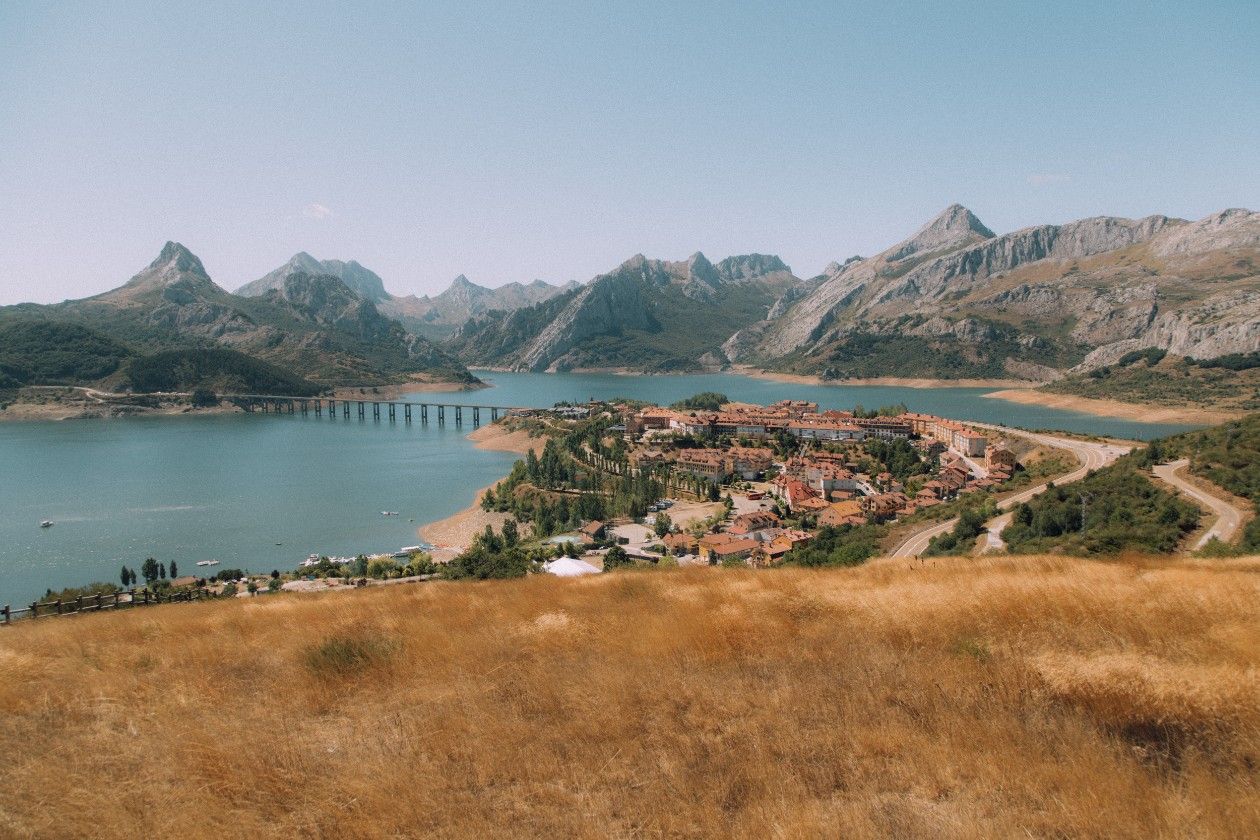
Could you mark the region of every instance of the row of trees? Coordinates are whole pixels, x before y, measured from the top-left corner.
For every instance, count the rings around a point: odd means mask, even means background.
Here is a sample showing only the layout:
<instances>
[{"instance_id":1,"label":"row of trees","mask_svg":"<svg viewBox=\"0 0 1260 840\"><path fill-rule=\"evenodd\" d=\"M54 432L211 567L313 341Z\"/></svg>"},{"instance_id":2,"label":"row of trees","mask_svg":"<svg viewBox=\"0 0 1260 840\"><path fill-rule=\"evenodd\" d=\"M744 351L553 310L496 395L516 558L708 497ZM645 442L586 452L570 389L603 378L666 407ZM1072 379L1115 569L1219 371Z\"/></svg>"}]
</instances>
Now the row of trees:
<instances>
[{"instance_id":1,"label":"row of trees","mask_svg":"<svg viewBox=\"0 0 1260 840\"><path fill-rule=\"evenodd\" d=\"M147 585L151 585L160 580L166 580L168 576L173 579L179 576L176 562L172 560L169 565L169 571L167 564L149 556L141 565L141 573ZM123 587L136 586L138 579L135 569L123 565L120 572L120 581Z\"/></svg>"}]
</instances>

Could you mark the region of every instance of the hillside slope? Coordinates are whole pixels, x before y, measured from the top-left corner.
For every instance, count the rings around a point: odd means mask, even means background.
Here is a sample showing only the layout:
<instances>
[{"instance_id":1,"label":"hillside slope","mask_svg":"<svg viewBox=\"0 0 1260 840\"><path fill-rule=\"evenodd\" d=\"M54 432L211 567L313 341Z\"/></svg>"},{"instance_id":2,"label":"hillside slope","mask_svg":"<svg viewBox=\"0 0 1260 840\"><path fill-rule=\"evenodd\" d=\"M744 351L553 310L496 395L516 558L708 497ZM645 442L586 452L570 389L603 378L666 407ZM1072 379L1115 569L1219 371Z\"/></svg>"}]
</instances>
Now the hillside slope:
<instances>
[{"instance_id":1,"label":"hillside slope","mask_svg":"<svg viewBox=\"0 0 1260 840\"><path fill-rule=\"evenodd\" d=\"M837 378L884 374L934 376L1009 376L1052 380L1068 369L1084 370L1111 363L1132 350L1155 346L1186 357L1205 358L1260 349L1260 212L1227 210L1193 223L1156 215L1136 220L1100 216L1059 225L1042 225L996 236L965 209L955 204L910 238L869 259L831 265L810 293L730 342L737 361Z\"/></svg>"},{"instance_id":2,"label":"hillside slope","mask_svg":"<svg viewBox=\"0 0 1260 840\"><path fill-rule=\"evenodd\" d=\"M4 832L13 836L372 837L388 836L1021 837L1239 837L1260 835L1260 799L1253 768L1260 746L1260 568L1256 559L1157 563L1021 558L841 570L623 572L567 582L544 576L509 582L423 584L319 595L280 595L23 622L0 633L0 747L8 759L0 783Z\"/></svg>"},{"instance_id":3,"label":"hillside slope","mask_svg":"<svg viewBox=\"0 0 1260 840\"><path fill-rule=\"evenodd\" d=\"M685 261L667 262L636 255L612 272L598 276L585 285L537 305L508 312L492 312L468 322L447 345L466 363L535 371L618 367L655 372L687 371L727 364L722 345L736 328L764 319L776 300L800 283L777 257L756 254L730 257L715 265L698 252Z\"/></svg>"}]
</instances>

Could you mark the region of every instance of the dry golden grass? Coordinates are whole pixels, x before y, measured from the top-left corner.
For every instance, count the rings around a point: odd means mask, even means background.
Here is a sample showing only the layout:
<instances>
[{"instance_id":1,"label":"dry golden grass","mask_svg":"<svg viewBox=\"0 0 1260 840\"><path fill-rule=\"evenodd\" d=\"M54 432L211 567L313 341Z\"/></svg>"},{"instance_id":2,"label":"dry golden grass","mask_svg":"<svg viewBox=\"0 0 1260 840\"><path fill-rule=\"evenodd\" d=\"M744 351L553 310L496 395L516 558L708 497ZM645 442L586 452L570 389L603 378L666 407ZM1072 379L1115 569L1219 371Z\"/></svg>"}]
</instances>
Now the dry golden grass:
<instances>
[{"instance_id":1,"label":"dry golden grass","mask_svg":"<svg viewBox=\"0 0 1260 840\"><path fill-rule=\"evenodd\" d=\"M1028 558L878 565L853 570L748 572L699 570L483 583L445 583L151 608L123 613L28 622L0 632L0 711L5 767L0 776L0 836L364 837L392 836L761 837L1260 837L1260 561L1112 562Z\"/></svg>"}]
</instances>

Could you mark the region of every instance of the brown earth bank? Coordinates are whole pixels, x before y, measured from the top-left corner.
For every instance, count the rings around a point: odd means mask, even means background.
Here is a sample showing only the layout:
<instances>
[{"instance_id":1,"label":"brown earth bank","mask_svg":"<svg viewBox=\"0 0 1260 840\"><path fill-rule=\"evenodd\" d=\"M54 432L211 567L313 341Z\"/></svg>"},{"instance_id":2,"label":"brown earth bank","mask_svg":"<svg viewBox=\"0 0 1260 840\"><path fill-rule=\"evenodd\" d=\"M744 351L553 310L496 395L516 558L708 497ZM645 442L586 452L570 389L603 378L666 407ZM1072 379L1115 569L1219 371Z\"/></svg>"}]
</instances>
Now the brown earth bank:
<instances>
[{"instance_id":1,"label":"brown earth bank","mask_svg":"<svg viewBox=\"0 0 1260 840\"><path fill-rule=\"evenodd\" d=\"M1244 416L1247 412L1199 408L1191 406L1158 406L1051 393L1027 388L1014 388L987 393L983 397L1104 416L1154 423L1174 423L1214 425Z\"/></svg>"},{"instance_id":2,"label":"brown earth bank","mask_svg":"<svg viewBox=\"0 0 1260 840\"><path fill-rule=\"evenodd\" d=\"M494 423L479 428L467 435L467 439L474 441L477 448L487 450L512 452L524 455L531 449L540 453L545 443L545 438L533 435L527 430L519 429L513 430L501 423Z\"/></svg>"},{"instance_id":3,"label":"brown earth bank","mask_svg":"<svg viewBox=\"0 0 1260 840\"><path fill-rule=\"evenodd\" d=\"M916 388L1015 388L1029 385L1028 380L998 379L950 379L882 377L859 379L824 379L818 376L777 372L737 366L730 372L755 378L795 384L831 386L890 386Z\"/></svg>"},{"instance_id":4,"label":"brown earth bank","mask_svg":"<svg viewBox=\"0 0 1260 840\"><path fill-rule=\"evenodd\" d=\"M0 421L50 421L104 419L139 416L169 416L232 413L241 412L238 407L226 404L210 407L196 408L176 395L165 395L162 403L155 406L128 404L126 395L115 395L84 388L38 386L21 389L10 397L0 401ZM147 395L137 395L137 400Z\"/></svg>"},{"instance_id":5,"label":"brown earth bank","mask_svg":"<svg viewBox=\"0 0 1260 840\"><path fill-rule=\"evenodd\" d=\"M466 383L436 380L423 377L417 377L405 383L374 386L348 386L335 388L333 394L335 399L398 399L409 393L452 393L478 390L490 387L486 382Z\"/></svg>"},{"instance_id":6,"label":"brown earth bank","mask_svg":"<svg viewBox=\"0 0 1260 840\"><path fill-rule=\"evenodd\" d=\"M421 526L417 532L421 539L435 546L434 559L446 563L471 543L474 537L488 525L499 531L509 516L505 513L483 511L480 506L481 499L488 488L483 488L476 493L471 504L463 510L449 517ZM541 451L546 439L531 435L529 431L508 429L503 423L494 423L475 430L466 436L479 449L511 452L524 455L531 449Z\"/></svg>"},{"instance_id":7,"label":"brown earth bank","mask_svg":"<svg viewBox=\"0 0 1260 840\"><path fill-rule=\"evenodd\" d=\"M1037 557L913 562L839 570L695 570L621 572L565 581L543 575L507 582L437 582L324 594L276 595L20 622L0 632L0 834L17 837L353 837L408 836L471 837L1260 837L1260 559L1102 562Z\"/></svg>"}]
</instances>

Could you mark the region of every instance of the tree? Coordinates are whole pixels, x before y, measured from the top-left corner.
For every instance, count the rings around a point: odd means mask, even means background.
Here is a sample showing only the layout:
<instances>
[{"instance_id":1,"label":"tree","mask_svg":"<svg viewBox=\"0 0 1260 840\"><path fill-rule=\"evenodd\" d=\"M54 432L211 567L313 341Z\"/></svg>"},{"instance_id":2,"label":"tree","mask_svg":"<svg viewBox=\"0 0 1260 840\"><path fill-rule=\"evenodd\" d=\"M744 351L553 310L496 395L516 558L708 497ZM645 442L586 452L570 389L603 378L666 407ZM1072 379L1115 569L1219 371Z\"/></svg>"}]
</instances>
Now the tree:
<instances>
[{"instance_id":1,"label":"tree","mask_svg":"<svg viewBox=\"0 0 1260 840\"><path fill-rule=\"evenodd\" d=\"M656 517L654 525L654 532L659 537L663 537L672 531L672 521L668 515L664 513L659 513Z\"/></svg>"},{"instance_id":2,"label":"tree","mask_svg":"<svg viewBox=\"0 0 1260 840\"><path fill-rule=\"evenodd\" d=\"M172 560L169 566L169 574L170 578L174 579L178 576L177 571L177 566L176 561Z\"/></svg>"},{"instance_id":3,"label":"tree","mask_svg":"<svg viewBox=\"0 0 1260 840\"><path fill-rule=\"evenodd\" d=\"M282 583L278 576L276 577L272 577L268 582L267 587L269 592L276 592L280 590Z\"/></svg>"},{"instance_id":4,"label":"tree","mask_svg":"<svg viewBox=\"0 0 1260 840\"><path fill-rule=\"evenodd\" d=\"M503 541L506 547L510 548L515 546L519 541L519 532L517 523L514 518L509 518L502 527L501 532Z\"/></svg>"},{"instance_id":5,"label":"tree","mask_svg":"<svg viewBox=\"0 0 1260 840\"><path fill-rule=\"evenodd\" d=\"M154 558L150 557L143 562L141 572L147 584L151 584L158 579L159 575L158 563Z\"/></svg>"},{"instance_id":6,"label":"tree","mask_svg":"<svg viewBox=\"0 0 1260 840\"><path fill-rule=\"evenodd\" d=\"M204 388L196 388L192 393L191 400L193 407L212 407L217 405L219 401L216 393L210 389Z\"/></svg>"},{"instance_id":7,"label":"tree","mask_svg":"<svg viewBox=\"0 0 1260 840\"><path fill-rule=\"evenodd\" d=\"M609 571L628 566L633 565L633 561L622 547L618 545L613 545L607 552L604 559L604 570Z\"/></svg>"},{"instance_id":8,"label":"tree","mask_svg":"<svg viewBox=\"0 0 1260 840\"><path fill-rule=\"evenodd\" d=\"M125 588L128 586L130 578L130 570L124 565L121 569L120 577L121 585Z\"/></svg>"},{"instance_id":9,"label":"tree","mask_svg":"<svg viewBox=\"0 0 1260 840\"><path fill-rule=\"evenodd\" d=\"M251 595L256 595L258 588L257 584L251 579L247 584L246 588L248 593Z\"/></svg>"}]
</instances>

